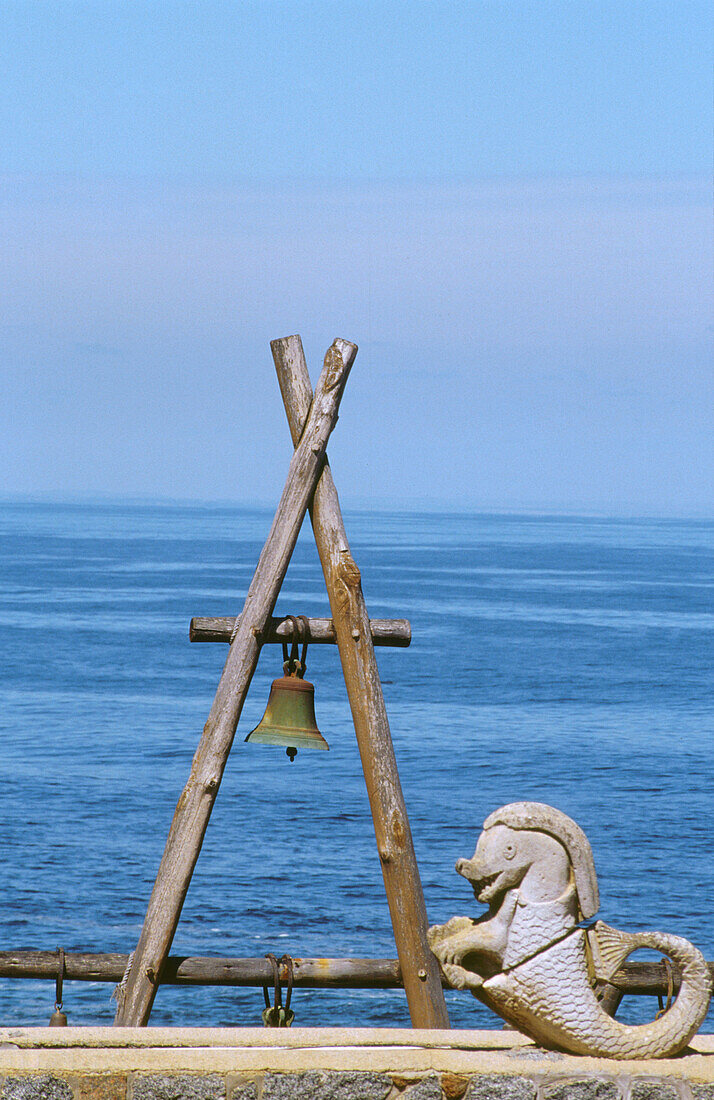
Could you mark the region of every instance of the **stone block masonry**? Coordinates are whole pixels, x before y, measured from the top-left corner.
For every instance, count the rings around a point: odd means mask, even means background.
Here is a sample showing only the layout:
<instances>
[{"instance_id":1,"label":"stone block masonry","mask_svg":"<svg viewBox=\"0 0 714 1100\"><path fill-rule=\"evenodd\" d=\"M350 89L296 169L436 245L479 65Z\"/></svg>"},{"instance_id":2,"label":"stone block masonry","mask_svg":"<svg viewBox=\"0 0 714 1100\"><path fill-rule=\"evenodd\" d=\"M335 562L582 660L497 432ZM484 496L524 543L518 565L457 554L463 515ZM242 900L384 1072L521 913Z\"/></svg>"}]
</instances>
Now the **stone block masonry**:
<instances>
[{"instance_id":1,"label":"stone block masonry","mask_svg":"<svg viewBox=\"0 0 714 1100\"><path fill-rule=\"evenodd\" d=\"M577 1057L543 1051L513 1031L426 1031L391 1029L244 1029L0 1028L0 1100L714 1100L714 1036L697 1036L690 1049L678 1058L656 1061L619 1061Z\"/></svg>"}]
</instances>

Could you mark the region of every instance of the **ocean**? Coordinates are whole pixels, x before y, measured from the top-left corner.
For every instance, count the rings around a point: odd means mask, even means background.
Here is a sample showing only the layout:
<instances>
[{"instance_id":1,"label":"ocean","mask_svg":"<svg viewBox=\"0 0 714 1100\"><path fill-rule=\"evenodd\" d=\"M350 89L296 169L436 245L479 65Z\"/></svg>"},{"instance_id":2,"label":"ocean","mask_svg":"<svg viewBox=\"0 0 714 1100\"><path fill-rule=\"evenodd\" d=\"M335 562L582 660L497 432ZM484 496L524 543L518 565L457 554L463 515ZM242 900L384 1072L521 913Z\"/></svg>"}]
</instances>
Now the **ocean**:
<instances>
[{"instance_id":1,"label":"ocean","mask_svg":"<svg viewBox=\"0 0 714 1100\"><path fill-rule=\"evenodd\" d=\"M376 651L431 923L481 910L453 863L473 850L484 817L509 800L534 799L559 807L581 824L592 844L599 878L602 920L626 930L653 928L686 936L714 959L714 845L711 824L714 813L714 522L488 514L460 515L353 512L344 518L372 618L409 618L414 636L410 649ZM225 645L188 643L191 616L238 614L272 518L269 510L215 505L14 503L0 504L0 604L3 632L0 801L0 950L132 951L136 943L176 801L183 787L227 652ZM292 765L281 750L242 743L263 713L271 680L282 673L280 647L264 647L173 945L173 954L394 957L395 951L367 798L336 648L316 645L308 651L308 677L316 684L316 717L331 752L300 752ZM155 1002L151 1024L259 1026L263 1004L261 989L162 987ZM409 1026L403 991L295 991L296 1025ZM276 607L276 614L330 615L322 575L307 521ZM3 979L0 983L0 1025L43 1025L55 1007L53 982ZM71 1024L110 1024L114 1013L110 984L65 984L64 1005ZM449 992L447 1002L454 1027L501 1027L501 1022L465 992ZM622 1008L633 1020L653 1017L656 1001L629 997Z\"/></svg>"}]
</instances>

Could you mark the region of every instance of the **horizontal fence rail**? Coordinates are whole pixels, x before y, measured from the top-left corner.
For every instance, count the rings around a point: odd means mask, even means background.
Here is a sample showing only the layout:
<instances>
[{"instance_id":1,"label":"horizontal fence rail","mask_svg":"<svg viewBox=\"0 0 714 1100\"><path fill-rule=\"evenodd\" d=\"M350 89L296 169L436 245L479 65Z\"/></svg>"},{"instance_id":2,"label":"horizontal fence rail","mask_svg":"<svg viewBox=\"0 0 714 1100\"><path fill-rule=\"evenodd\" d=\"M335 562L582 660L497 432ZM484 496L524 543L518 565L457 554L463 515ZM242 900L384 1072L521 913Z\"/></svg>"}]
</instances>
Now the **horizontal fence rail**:
<instances>
[{"instance_id":1,"label":"horizontal fence rail","mask_svg":"<svg viewBox=\"0 0 714 1100\"><path fill-rule=\"evenodd\" d=\"M403 988L400 966L397 959L321 958L293 958L293 986L308 988ZM160 984L180 985L259 986L274 984L272 965L267 958L231 958L188 956L169 956L159 978ZM129 955L116 953L67 953L64 957L64 980L120 982L129 961ZM633 961L624 964L609 983L623 995L667 996L668 976L664 962ZM60 957L56 951L20 950L0 952L0 978L39 979L56 979ZM678 970L672 965L673 990L679 990L680 978ZM289 975L284 963L280 968L281 982L286 982ZM714 962L708 966L714 979ZM446 980L441 983L448 988Z\"/></svg>"}]
</instances>

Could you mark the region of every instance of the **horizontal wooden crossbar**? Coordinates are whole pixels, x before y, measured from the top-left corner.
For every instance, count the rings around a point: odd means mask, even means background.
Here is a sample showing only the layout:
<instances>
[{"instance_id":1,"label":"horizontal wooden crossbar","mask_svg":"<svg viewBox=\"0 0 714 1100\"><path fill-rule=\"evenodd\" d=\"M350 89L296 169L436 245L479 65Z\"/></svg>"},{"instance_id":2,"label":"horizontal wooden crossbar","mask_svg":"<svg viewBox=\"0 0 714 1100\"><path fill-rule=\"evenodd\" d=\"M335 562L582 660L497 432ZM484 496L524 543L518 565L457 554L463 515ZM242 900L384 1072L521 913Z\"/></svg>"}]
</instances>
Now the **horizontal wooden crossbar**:
<instances>
[{"instance_id":1,"label":"horizontal wooden crossbar","mask_svg":"<svg viewBox=\"0 0 714 1100\"><path fill-rule=\"evenodd\" d=\"M229 643L240 617L193 617L190 622L189 637L191 642L218 642ZM409 647L411 640L411 625L408 619L371 619L370 626L374 646ZM332 618L307 618L307 637L303 639L312 644L337 644ZM266 631L261 638L262 643L278 643L291 641L293 631L293 626L290 619L271 617Z\"/></svg>"},{"instance_id":2,"label":"horizontal wooden crossbar","mask_svg":"<svg viewBox=\"0 0 714 1100\"><path fill-rule=\"evenodd\" d=\"M293 981L295 986L324 987L402 988L401 970L397 959L309 958L293 958ZM160 984L256 986L273 985L273 966L266 957L246 958L197 957L168 956L160 977ZM67 953L65 957L64 980L119 982L123 978L129 960L129 955L114 953ZM0 951L0 977L18 978L55 979L58 972L59 956L57 951ZM281 981L287 981L287 970L284 964L281 968Z\"/></svg>"},{"instance_id":3,"label":"horizontal wooden crossbar","mask_svg":"<svg viewBox=\"0 0 714 1100\"><path fill-rule=\"evenodd\" d=\"M400 966L397 959L323 958L293 958L293 983L297 988L403 988ZM252 986L273 985L272 964L265 958L237 958L169 956L160 978L161 984L187 985ZM128 955L116 953L65 953L65 980L118 982L122 979L129 959ZM22 950L0 952L0 977L54 980L58 971L59 957L57 951ZM635 961L624 964L610 982L624 995L667 995L667 973L663 963ZM679 989L680 975L673 965L674 991ZM284 964L281 968L281 981L287 981L287 970ZM714 963L708 965L714 978Z\"/></svg>"}]
</instances>

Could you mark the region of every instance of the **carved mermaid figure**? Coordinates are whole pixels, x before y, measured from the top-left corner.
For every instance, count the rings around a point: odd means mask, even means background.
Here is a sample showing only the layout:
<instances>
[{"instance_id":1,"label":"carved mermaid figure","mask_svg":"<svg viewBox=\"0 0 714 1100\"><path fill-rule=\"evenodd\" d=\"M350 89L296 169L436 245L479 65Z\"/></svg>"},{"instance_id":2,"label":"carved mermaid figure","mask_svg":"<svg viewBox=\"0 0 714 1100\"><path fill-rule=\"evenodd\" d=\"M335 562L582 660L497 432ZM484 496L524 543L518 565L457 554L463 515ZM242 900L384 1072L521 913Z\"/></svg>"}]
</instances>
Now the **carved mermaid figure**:
<instances>
[{"instance_id":1,"label":"carved mermaid figure","mask_svg":"<svg viewBox=\"0 0 714 1100\"><path fill-rule=\"evenodd\" d=\"M477 919L458 917L429 929L429 943L452 987L466 988L513 1026L544 1046L578 1054L624 1058L668 1057L685 1048L704 1020L712 991L708 965L700 952L685 939L659 932L623 933L598 920L589 930L578 927L579 921L592 919L599 906L598 887L590 844L579 826L563 813L542 803L518 802L502 807L486 819L473 859L459 859L455 869L470 882L478 901L489 905L488 913ZM629 1026L606 1014L594 991L595 982L608 982L633 950L652 947L668 956L681 971L681 988L671 1007L660 1018L643 1025Z\"/></svg>"}]
</instances>

